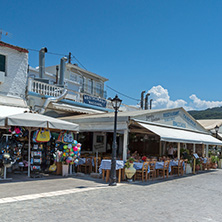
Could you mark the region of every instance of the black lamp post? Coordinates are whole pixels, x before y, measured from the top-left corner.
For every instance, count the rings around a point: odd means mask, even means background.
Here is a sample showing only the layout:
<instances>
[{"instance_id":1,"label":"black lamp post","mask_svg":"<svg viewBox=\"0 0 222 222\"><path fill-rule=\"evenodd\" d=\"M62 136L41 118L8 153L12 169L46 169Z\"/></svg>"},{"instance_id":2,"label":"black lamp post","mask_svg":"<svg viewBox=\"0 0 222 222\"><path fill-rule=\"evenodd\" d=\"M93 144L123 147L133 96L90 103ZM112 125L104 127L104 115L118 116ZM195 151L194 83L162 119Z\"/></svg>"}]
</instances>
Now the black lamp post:
<instances>
[{"instance_id":1,"label":"black lamp post","mask_svg":"<svg viewBox=\"0 0 222 222\"><path fill-rule=\"evenodd\" d=\"M219 126L217 125L215 126L216 138L218 138L218 136ZM217 150L217 146L216 144L215 150Z\"/></svg>"},{"instance_id":2,"label":"black lamp post","mask_svg":"<svg viewBox=\"0 0 222 222\"><path fill-rule=\"evenodd\" d=\"M217 125L215 126L216 138L218 137L219 126Z\"/></svg>"},{"instance_id":3,"label":"black lamp post","mask_svg":"<svg viewBox=\"0 0 222 222\"><path fill-rule=\"evenodd\" d=\"M112 157L111 168L110 181L109 186L116 186L116 152L117 148L116 137L117 119L117 112L121 104L122 100L118 98L117 94L111 101L112 103L112 105L115 111L114 124L114 132L113 136L112 153Z\"/></svg>"}]
</instances>

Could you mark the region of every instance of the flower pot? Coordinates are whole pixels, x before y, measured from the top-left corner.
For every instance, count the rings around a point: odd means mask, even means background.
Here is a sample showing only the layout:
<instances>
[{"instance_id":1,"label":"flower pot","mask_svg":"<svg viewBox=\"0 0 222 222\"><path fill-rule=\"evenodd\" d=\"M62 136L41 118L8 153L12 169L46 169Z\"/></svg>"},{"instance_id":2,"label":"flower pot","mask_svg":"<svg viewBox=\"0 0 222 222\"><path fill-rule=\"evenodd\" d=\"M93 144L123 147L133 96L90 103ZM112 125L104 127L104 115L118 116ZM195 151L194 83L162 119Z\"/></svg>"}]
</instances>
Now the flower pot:
<instances>
[{"instance_id":1,"label":"flower pot","mask_svg":"<svg viewBox=\"0 0 222 222\"><path fill-rule=\"evenodd\" d=\"M125 172L126 176L128 179L132 179L132 178L136 172L136 170L133 166L133 163L128 164L131 166L129 168L125 168Z\"/></svg>"},{"instance_id":2,"label":"flower pot","mask_svg":"<svg viewBox=\"0 0 222 222\"><path fill-rule=\"evenodd\" d=\"M188 174L192 173L192 168L189 163L188 165L187 163L186 170L186 174Z\"/></svg>"},{"instance_id":3,"label":"flower pot","mask_svg":"<svg viewBox=\"0 0 222 222\"><path fill-rule=\"evenodd\" d=\"M217 167L217 163L213 163L212 166L213 169L216 169Z\"/></svg>"},{"instance_id":4,"label":"flower pot","mask_svg":"<svg viewBox=\"0 0 222 222\"><path fill-rule=\"evenodd\" d=\"M195 170L198 171L200 170L200 166L198 165L196 165Z\"/></svg>"},{"instance_id":5,"label":"flower pot","mask_svg":"<svg viewBox=\"0 0 222 222\"><path fill-rule=\"evenodd\" d=\"M67 164L63 164L62 167L62 176L68 176L69 165Z\"/></svg>"}]
</instances>

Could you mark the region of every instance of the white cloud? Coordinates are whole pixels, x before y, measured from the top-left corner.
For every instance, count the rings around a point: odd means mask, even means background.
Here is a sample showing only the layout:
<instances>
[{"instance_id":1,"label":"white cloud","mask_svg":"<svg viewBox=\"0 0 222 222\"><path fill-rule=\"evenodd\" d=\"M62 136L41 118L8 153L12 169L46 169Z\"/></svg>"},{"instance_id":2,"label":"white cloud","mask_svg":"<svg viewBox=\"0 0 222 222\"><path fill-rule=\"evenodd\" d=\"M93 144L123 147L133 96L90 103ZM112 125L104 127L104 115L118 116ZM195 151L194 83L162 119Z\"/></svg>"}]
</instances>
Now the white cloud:
<instances>
[{"instance_id":1,"label":"white cloud","mask_svg":"<svg viewBox=\"0 0 222 222\"><path fill-rule=\"evenodd\" d=\"M179 99L174 101L169 99L171 98L170 97L167 89L165 89L160 85L156 86L153 86L148 92L150 93L150 97L148 97L153 99L152 106L153 108L157 109L168 108L185 107L186 107L187 102L185 100Z\"/></svg>"},{"instance_id":2,"label":"white cloud","mask_svg":"<svg viewBox=\"0 0 222 222\"><path fill-rule=\"evenodd\" d=\"M169 93L167 89L164 88L160 85L156 86L154 86L147 92L150 93L149 99L153 99L152 106L152 108L159 109L167 108L171 108L182 107L187 110L203 110L209 108L222 106L222 101L208 101L199 99L195 94L192 94L189 98L188 102L182 99L178 99L174 101L170 99Z\"/></svg>"},{"instance_id":3,"label":"white cloud","mask_svg":"<svg viewBox=\"0 0 222 222\"><path fill-rule=\"evenodd\" d=\"M194 110L195 109L199 109L201 110L209 108L218 107L222 106L222 101L208 101L199 99L195 94L193 94L189 97L192 101L191 104Z\"/></svg>"}]
</instances>

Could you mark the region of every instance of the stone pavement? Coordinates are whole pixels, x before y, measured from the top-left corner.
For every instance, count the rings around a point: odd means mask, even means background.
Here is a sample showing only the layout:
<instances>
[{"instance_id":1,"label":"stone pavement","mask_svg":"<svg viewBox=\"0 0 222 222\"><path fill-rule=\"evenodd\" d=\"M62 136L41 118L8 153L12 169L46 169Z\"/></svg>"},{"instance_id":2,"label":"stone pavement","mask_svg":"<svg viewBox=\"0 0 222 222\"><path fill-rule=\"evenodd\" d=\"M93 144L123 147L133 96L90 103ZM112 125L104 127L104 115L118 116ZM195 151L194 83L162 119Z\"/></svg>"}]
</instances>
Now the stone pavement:
<instances>
[{"instance_id":1,"label":"stone pavement","mask_svg":"<svg viewBox=\"0 0 222 222\"><path fill-rule=\"evenodd\" d=\"M55 189L55 194L64 189L68 190L66 194L46 196L41 198L4 203L0 204L1 214L1 221L7 222L10 221L48 221L46 222L55 221L119 221L174 221L213 221L222 222L222 203L221 199L222 195L221 189L222 179L222 170L215 170L207 173L203 173L192 176L176 177L166 180L158 180L145 183L140 182L131 184L123 183L116 187L109 187L100 180L90 180L86 178L79 179L75 178L71 178L48 180L43 184L43 180L25 182L15 183L16 185L8 183L0 184L0 198L8 196L1 193L8 192L13 190L15 195L18 190L20 195L22 195L22 188L27 191L25 194L32 193L37 189L37 193L48 192Z\"/></svg>"}]
</instances>

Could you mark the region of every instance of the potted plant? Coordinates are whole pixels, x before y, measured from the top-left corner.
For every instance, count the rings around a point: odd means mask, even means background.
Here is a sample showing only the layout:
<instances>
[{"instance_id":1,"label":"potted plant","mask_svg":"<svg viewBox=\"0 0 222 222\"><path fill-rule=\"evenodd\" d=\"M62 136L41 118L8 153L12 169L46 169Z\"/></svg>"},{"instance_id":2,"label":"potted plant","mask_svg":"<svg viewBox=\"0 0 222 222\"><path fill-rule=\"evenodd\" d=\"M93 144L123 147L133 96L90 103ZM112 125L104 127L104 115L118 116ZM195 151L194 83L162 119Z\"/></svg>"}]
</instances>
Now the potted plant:
<instances>
[{"instance_id":1,"label":"potted plant","mask_svg":"<svg viewBox=\"0 0 222 222\"><path fill-rule=\"evenodd\" d=\"M199 157L197 160L196 158L196 163L195 170L198 171L200 170L200 163L201 165Z\"/></svg>"},{"instance_id":2,"label":"potted plant","mask_svg":"<svg viewBox=\"0 0 222 222\"><path fill-rule=\"evenodd\" d=\"M218 168L217 167L217 163L219 160L220 159L216 156L211 156L211 163L212 165L210 166L214 169Z\"/></svg>"},{"instance_id":3,"label":"potted plant","mask_svg":"<svg viewBox=\"0 0 222 222\"><path fill-rule=\"evenodd\" d=\"M127 177L129 182L133 181L132 180L132 176L133 177L136 171L137 170L133 167L133 163L135 160L134 158L130 157L126 162L124 166L125 170L126 177Z\"/></svg>"}]
</instances>

